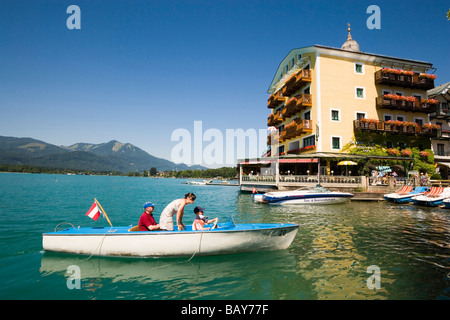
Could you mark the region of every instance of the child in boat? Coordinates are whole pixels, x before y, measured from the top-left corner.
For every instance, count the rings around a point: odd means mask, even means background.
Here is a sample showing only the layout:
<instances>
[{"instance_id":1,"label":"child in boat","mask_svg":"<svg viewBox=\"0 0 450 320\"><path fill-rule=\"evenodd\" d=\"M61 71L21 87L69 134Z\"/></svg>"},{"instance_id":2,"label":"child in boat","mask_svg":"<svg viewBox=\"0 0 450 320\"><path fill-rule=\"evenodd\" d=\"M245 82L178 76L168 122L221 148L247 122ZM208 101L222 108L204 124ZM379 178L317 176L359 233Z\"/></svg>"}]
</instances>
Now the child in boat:
<instances>
[{"instance_id":1,"label":"child in boat","mask_svg":"<svg viewBox=\"0 0 450 320\"><path fill-rule=\"evenodd\" d=\"M213 218L215 219L208 220L208 217L203 216L203 213L205 209L199 206L198 205L195 209L194 207L194 212L196 215L196 217L193 223L192 228L194 230L207 230L215 228L218 221L218 218ZM214 224L212 228L205 228L204 225L207 224L213 223L214 221Z\"/></svg>"},{"instance_id":2,"label":"child in boat","mask_svg":"<svg viewBox=\"0 0 450 320\"><path fill-rule=\"evenodd\" d=\"M153 216L154 206L151 202L146 202L144 205L144 211L139 220L139 227L140 231L150 231L157 230L161 227L157 224Z\"/></svg>"}]
</instances>

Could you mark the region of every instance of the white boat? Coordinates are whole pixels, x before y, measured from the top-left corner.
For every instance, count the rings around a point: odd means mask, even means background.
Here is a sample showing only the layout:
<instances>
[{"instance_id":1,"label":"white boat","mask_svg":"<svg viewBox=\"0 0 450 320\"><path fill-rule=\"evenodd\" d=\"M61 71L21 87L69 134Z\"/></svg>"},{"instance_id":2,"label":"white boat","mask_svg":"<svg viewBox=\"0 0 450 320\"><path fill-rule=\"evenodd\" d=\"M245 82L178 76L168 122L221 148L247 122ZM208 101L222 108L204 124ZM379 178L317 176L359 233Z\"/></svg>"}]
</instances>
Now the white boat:
<instances>
[{"instance_id":1,"label":"white boat","mask_svg":"<svg viewBox=\"0 0 450 320\"><path fill-rule=\"evenodd\" d=\"M218 229L193 231L191 226L186 226L186 230L180 231L131 231L135 228L125 227L105 227L71 228L43 234L43 247L45 251L102 256L160 257L227 254L256 251L265 251L287 249L291 244L299 228L298 224L243 224L226 223L218 224Z\"/></svg>"},{"instance_id":2,"label":"white boat","mask_svg":"<svg viewBox=\"0 0 450 320\"><path fill-rule=\"evenodd\" d=\"M450 208L450 198L445 199L443 201L444 206L445 204L445 208Z\"/></svg>"},{"instance_id":3,"label":"white boat","mask_svg":"<svg viewBox=\"0 0 450 320\"><path fill-rule=\"evenodd\" d=\"M413 197L412 198L413 203L416 205L435 207L442 205L444 200L448 198L450 198L450 188L436 187L431 187L430 191L427 192L422 195L417 196Z\"/></svg>"},{"instance_id":4,"label":"white boat","mask_svg":"<svg viewBox=\"0 0 450 320\"><path fill-rule=\"evenodd\" d=\"M254 193L253 192L252 197L253 202L258 203L266 203L266 202L263 197L265 195L263 194Z\"/></svg>"},{"instance_id":5,"label":"white boat","mask_svg":"<svg viewBox=\"0 0 450 320\"><path fill-rule=\"evenodd\" d=\"M394 193L386 194L384 196L385 200L388 201L398 203L407 203L412 201L412 197L421 195L431 190L430 189L429 187L418 187L414 188L411 186L404 186L398 190Z\"/></svg>"},{"instance_id":6,"label":"white boat","mask_svg":"<svg viewBox=\"0 0 450 320\"><path fill-rule=\"evenodd\" d=\"M186 182L186 184L197 185L204 185L208 184L208 181L202 180L204 181L190 181Z\"/></svg>"},{"instance_id":7,"label":"white boat","mask_svg":"<svg viewBox=\"0 0 450 320\"><path fill-rule=\"evenodd\" d=\"M291 191L286 191L268 192L263 195L262 200L269 204L321 204L333 204L342 203L346 202L351 199L354 195L350 193L336 191L331 191L325 188L320 185L316 185L315 187L305 187L301 188Z\"/></svg>"}]
</instances>

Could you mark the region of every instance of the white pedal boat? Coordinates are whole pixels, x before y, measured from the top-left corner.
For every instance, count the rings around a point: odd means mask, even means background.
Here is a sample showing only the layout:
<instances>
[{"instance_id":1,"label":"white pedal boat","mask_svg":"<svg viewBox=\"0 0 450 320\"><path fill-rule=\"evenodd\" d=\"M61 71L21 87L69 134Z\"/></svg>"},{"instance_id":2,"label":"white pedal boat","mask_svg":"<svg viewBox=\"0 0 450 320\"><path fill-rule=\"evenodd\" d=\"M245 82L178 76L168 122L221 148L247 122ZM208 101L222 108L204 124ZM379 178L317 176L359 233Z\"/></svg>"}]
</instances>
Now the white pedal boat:
<instances>
[{"instance_id":1,"label":"white pedal boat","mask_svg":"<svg viewBox=\"0 0 450 320\"><path fill-rule=\"evenodd\" d=\"M166 257L227 254L256 251L266 251L287 249L291 244L299 228L298 224L244 224L224 223L219 225L217 229L193 231L191 226L186 226L186 230L180 231L131 231L130 226L124 227L104 227L72 228L43 234L43 249L46 251L99 256L161 257Z\"/></svg>"}]
</instances>

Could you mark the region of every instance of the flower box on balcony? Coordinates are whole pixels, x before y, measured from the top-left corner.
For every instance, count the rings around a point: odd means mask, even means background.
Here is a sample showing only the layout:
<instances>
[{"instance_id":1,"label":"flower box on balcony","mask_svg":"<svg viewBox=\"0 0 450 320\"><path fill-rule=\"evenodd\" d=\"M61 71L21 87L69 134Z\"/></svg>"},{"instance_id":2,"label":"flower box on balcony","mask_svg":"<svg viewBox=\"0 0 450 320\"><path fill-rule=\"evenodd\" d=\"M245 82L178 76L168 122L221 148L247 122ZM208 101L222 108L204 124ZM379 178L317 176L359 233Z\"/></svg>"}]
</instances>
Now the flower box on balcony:
<instances>
[{"instance_id":1,"label":"flower box on balcony","mask_svg":"<svg viewBox=\"0 0 450 320\"><path fill-rule=\"evenodd\" d=\"M390 148L386 150L388 154L394 156L398 156L400 155L400 151L398 149Z\"/></svg>"},{"instance_id":2,"label":"flower box on balcony","mask_svg":"<svg viewBox=\"0 0 450 320\"><path fill-rule=\"evenodd\" d=\"M310 145L312 146L307 146L300 149L302 151L307 151L316 149L316 145Z\"/></svg>"},{"instance_id":3,"label":"flower box on balcony","mask_svg":"<svg viewBox=\"0 0 450 320\"><path fill-rule=\"evenodd\" d=\"M422 89L427 90L434 88L434 81L436 78L436 76L422 73L423 74L415 75L413 77L413 82L412 84L414 88L418 88Z\"/></svg>"},{"instance_id":4,"label":"flower box on balcony","mask_svg":"<svg viewBox=\"0 0 450 320\"><path fill-rule=\"evenodd\" d=\"M384 84L401 86L406 87L411 87L412 83L412 77L415 73L413 71L409 71L398 69L387 68L383 68L375 73L375 84Z\"/></svg>"},{"instance_id":5,"label":"flower box on balcony","mask_svg":"<svg viewBox=\"0 0 450 320\"><path fill-rule=\"evenodd\" d=\"M438 131L440 128L440 126L435 124L424 124L422 127L422 133L427 136L432 137L434 137L438 135Z\"/></svg>"}]
</instances>

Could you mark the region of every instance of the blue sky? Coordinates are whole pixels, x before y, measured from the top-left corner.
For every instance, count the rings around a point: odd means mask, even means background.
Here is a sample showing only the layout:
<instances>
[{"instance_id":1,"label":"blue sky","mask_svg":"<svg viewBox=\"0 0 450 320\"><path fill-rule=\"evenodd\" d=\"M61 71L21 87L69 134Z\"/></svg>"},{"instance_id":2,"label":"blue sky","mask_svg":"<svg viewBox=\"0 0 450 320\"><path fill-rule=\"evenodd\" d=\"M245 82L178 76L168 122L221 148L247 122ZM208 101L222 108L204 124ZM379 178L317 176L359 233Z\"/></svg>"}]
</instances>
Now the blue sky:
<instances>
[{"instance_id":1,"label":"blue sky","mask_svg":"<svg viewBox=\"0 0 450 320\"><path fill-rule=\"evenodd\" d=\"M57 145L70 145L77 142L103 143L112 140L131 143L156 156L171 160L171 151L177 143L170 140L172 132L181 127L193 132L194 121L202 121L203 130L215 127L225 133L225 129L265 129L269 111L266 106L268 97L267 90L279 63L292 49L317 44L340 47L347 38L347 22L351 23L353 38L359 43L361 51L431 62L436 69L436 85L450 81L449 51L450 22L445 16L450 6L449 1L363 1L281 1L176 1L126 1L0 0L0 135L35 138ZM68 5L77 4L81 10L81 30L69 30L66 25ZM366 25L368 5L379 5L381 12L381 29L369 30Z\"/></svg>"}]
</instances>

